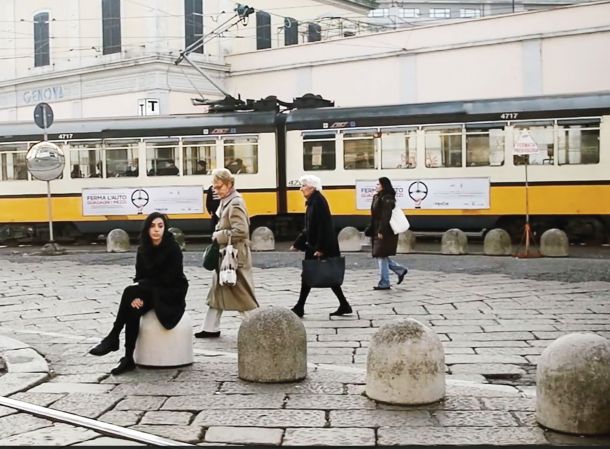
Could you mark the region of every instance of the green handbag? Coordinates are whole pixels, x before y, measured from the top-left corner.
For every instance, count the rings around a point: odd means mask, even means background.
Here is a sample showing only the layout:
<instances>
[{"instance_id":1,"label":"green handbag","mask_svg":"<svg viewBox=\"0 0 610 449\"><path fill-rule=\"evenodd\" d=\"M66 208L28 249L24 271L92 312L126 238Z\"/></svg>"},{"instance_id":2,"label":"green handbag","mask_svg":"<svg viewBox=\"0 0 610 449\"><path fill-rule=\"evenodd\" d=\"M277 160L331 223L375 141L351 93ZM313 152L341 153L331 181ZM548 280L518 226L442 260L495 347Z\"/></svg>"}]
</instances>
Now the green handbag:
<instances>
[{"instance_id":1,"label":"green handbag","mask_svg":"<svg viewBox=\"0 0 610 449\"><path fill-rule=\"evenodd\" d=\"M204 268L210 271L218 270L219 264L220 252L220 248L218 243L215 239L203 252L203 259L202 264Z\"/></svg>"}]
</instances>

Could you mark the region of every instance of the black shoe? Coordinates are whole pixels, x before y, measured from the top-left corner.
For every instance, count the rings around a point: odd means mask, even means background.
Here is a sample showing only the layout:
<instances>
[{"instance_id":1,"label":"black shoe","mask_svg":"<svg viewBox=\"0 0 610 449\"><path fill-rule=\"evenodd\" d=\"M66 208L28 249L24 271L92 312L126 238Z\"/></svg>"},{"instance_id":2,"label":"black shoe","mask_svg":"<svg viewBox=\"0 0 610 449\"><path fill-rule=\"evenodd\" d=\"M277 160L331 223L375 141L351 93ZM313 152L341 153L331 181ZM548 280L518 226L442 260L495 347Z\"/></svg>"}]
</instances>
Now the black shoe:
<instances>
[{"instance_id":1,"label":"black shoe","mask_svg":"<svg viewBox=\"0 0 610 449\"><path fill-rule=\"evenodd\" d=\"M405 276L408 272L408 270L406 267L403 272L398 276L398 280L397 285L401 284L403 281Z\"/></svg>"},{"instance_id":2,"label":"black shoe","mask_svg":"<svg viewBox=\"0 0 610 449\"><path fill-rule=\"evenodd\" d=\"M220 335L220 331L212 332L205 331L201 331L194 334L196 338L218 338Z\"/></svg>"},{"instance_id":3,"label":"black shoe","mask_svg":"<svg viewBox=\"0 0 610 449\"><path fill-rule=\"evenodd\" d=\"M304 309L296 306L295 306L290 310L294 313L300 318L302 318L304 314Z\"/></svg>"},{"instance_id":4,"label":"black shoe","mask_svg":"<svg viewBox=\"0 0 610 449\"><path fill-rule=\"evenodd\" d=\"M111 370L111 374L116 375L117 375L130 371L134 370L136 367L134 360L131 358L124 357L120 359L119 365Z\"/></svg>"},{"instance_id":5,"label":"black shoe","mask_svg":"<svg viewBox=\"0 0 610 449\"><path fill-rule=\"evenodd\" d=\"M329 316L340 316L346 314L350 314L352 313L352 309L350 305L348 303L346 306L342 305L335 311L329 314Z\"/></svg>"},{"instance_id":6,"label":"black shoe","mask_svg":"<svg viewBox=\"0 0 610 449\"><path fill-rule=\"evenodd\" d=\"M104 338L100 343L89 351L90 354L97 356L102 356L119 349L119 339L114 339Z\"/></svg>"},{"instance_id":7,"label":"black shoe","mask_svg":"<svg viewBox=\"0 0 610 449\"><path fill-rule=\"evenodd\" d=\"M389 286L374 286L373 289L376 290L389 290L392 288Z\"/></svg>"}]
</instances>

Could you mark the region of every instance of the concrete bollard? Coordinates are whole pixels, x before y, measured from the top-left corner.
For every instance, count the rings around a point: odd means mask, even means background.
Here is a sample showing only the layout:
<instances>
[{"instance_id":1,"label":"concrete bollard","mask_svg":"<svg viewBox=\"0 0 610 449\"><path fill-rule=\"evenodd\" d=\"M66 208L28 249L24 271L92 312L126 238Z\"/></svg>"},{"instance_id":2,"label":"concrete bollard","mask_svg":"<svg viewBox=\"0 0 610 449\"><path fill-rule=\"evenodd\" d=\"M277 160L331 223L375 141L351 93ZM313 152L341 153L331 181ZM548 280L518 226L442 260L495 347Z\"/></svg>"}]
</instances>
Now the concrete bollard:
<instances>
[{"instance_id":1,"label":"concrete bollard","mask_svg":"<svg viewBox=\"0 0 610 449\"><path fill-rule=\"evenodd\" d=\"M350 252L361 251L362 247L362 239L360 231L359 232L357 228L348 226L344 228L339 232L338 237L340 251L345 251Z\"/></svg>"},{"instance_id":2,"label":"concrete bollard","mask_svg":"<svg viewBox=\"0 0 610 449\"><path fill-rule=\"evenodd\" d=\"M252 232L251 239L252 245L251 249L254 251L271 251L275 250L275 241L273 232L267 227L261 226L263 227L258 227Z\"/></svg>"},{"instance_id":3,"label":"concrete bollard","mask_svg":"<svg viewBox=\"0 0 610 449\"><path fill-rule=\"evenodd\" d=\"M553 228L545 231L540 238L540 252L542 256L551 257L565 257L569 255L569 241L566 233L559 229Z\"/></svg>"},{"instance_id":4,"label":"concrete bollard","mask_svg":"<svg viewBox=\"0 0 610 449\"><path fill-rule=\"evenodd\" d=\"M468 240L466 234L461 230L456 228L452 228L444 232L442 236L441 243L441 254L454 255L467 254L468 246Z\"/></svg>"},{"instance_id":5,"label":"concrete bollard","mask_svg":"<svg viewBox=\"0 0 610 449\"><path fill-rule=\"evenodd\" d=\"M176 227L171 227L167 230L172 233L181 250L184 251L186 247L185 241L185 237L183 231Z\"/></svg>"},{"instance_id":6,"label":"concrete bollard","mask_svg":"<svg viewBox=\"0 0 610 449\"><path fill-rule=\"evenodd\" d=\"M307 340L305 327L300 319L289 309L277 306L270 306L257 309L249 313L240 325L238 333L238 377L244 380L263 383L280 382L290 382L304 379L307 374Z\"/></svg>"},{"instance_id":7,"label":"concrete bollard","mask_svg":"<svg viewBox=\"0 0 610 449\"><path fill-rule=\"evenodd\" d=\"M168 330L159 322L155 310L150 310L141 317L134 357L136 364L143 366L159 367L183 366L193 363L193 333L192 320L186 310L177 325L173 328Z\"/></svg>"},{"instance_id":8,"label":"concrete bollard","mask_svg":"<svg viewBox=\"0 0 610 449\"><path fill-rule=\"evenodd\" d=\"M398 237L397 253L411 253L414 251L416 240L415 234L411 230L407 230L407 231L400 233Z\"/></svg>"},{"instance_id":9,"label":"concrete bollard","mask_svg":"<svg viewBox=\"0 0 610 449\"><path fill-rule=\"evenodd\" d=\"M510 236L504 229L496 228L486 233L484 240L484 254L489 255L494 255L499 256L512 254L512 244Z\"/></svg>"},{"instance_id":10,"label":"concrete bollard","mask_svg":"<svg viewBox=\"0 0 610 449\"><path fill-rule=\"evenodd\" d=\"M560 337L551 343L543 352L538 362L536 374L536 419L542 426L562 432L586 435L598 435L610 433L610 341L600 336L590 333L573 333Z\"/></svg>"},{"instance_id":11,"label":"concrete bollard","mask_svg":"<svg viewBox=\"0 0 610 449\"><path fill-rule=\"evenodd\" d=\"M368 352L365 394L370 398L378 401L397 404L411 405L432 403L442 399L445 394L445 365L444 351L441 341L435 332L418 321L413 319L405 319L383 325L372 337Z\"/></svg>"},{"instance_id":12,"label":"concrete bollard","mask_svg":"<svg viewBox=\"0 0 610 449\"><path fill-rule=\"evenodd\" d=\"M130 242L128 233L122 229L118 228L110 231L107 236L106 241L107 248L107 252L127 252L130 246Z\"/></svg>"}]
</instances>

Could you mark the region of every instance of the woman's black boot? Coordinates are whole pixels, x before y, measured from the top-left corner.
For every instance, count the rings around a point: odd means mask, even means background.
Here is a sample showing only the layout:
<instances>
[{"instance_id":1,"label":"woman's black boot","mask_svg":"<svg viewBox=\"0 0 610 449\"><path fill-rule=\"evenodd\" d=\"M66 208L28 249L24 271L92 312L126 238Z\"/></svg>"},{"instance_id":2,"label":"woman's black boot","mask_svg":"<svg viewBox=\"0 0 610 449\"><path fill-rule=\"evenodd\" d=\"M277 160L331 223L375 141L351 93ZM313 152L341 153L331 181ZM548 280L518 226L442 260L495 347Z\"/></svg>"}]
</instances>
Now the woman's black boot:
<instances>
[{"instance_id":1,"label":"woman's black boot","mask_svg":"<svg viewBox=\"0 0 610 449\"><path fill-rule=\"evenodd\" d=\"M130 371L134 370L136 367L133 357L126 356L122 358L121 358L118 366L114 368L111 370L111 374L116 375L117 375Z\"/></svg>"},{"instance_id":2,"label":"woman's black boot","mask_svg":"<svg viewBox=\"0 0 610 449\"><path fill-rule=\"evenodd\" d=\"M100 343L90 350L89 353L96 356L102 356L107 354L110 352L115 351L119 349L119 338L112 335L109 335L103 339Z\"/></svg>"}]
</instances>

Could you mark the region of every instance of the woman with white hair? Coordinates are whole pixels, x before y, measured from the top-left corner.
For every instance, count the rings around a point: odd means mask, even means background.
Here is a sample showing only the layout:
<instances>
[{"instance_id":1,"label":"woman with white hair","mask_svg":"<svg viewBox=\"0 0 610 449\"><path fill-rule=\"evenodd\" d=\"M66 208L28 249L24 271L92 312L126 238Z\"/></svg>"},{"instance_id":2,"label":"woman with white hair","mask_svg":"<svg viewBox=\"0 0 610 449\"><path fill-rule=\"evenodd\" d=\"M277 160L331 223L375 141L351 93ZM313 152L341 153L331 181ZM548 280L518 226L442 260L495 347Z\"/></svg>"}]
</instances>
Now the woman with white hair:
<instances>
[{"instance_id":1,"label":"woman with white hair","mask_svg":"<svg viewBox=\"0 0 610 449\"><path fill-rule=\"evenodd\" d=\"M305 224L304 229L299 235L293 244L291 249L305 251L305 259L323 258L340 256L339 245L328 203L321 193L322 185L319 177L312 175L305 175L299 179L301 191L306 200ZM342 292L341 285L331 287L339 301L339 308L330 314L331 316L342 315L352 313L352 309ZM304 314L304 306L311 287L302 282L298 302L291 310L301 318Z\"/></svg>"},{"instance_id":2,"label":"woman with white hair","mask_svg":"<svg viewBox=\"0 0 610 449\"><path fill-rule=\"evenodd\" d=\"M220 284L218 272L214 271L212 285L207 298L209 308L201 331L194 334L198 338L214 338L220 336L220 319L224 310L233 310L243 313L259 307L254 291L254 284L252 276L252 261L249 236L249 220L245 203L240 194L235 190L233 173L223 167L212 171L212 186L220 201L216 214L218 219L212 238L218 242L222 251L229 243L237 250L236 285Z\"/></svg>"}]
</instances>

